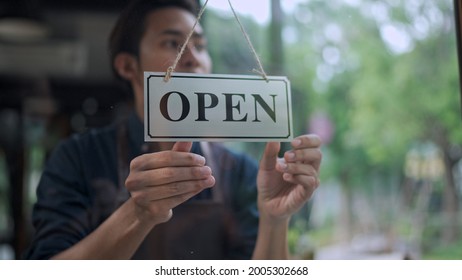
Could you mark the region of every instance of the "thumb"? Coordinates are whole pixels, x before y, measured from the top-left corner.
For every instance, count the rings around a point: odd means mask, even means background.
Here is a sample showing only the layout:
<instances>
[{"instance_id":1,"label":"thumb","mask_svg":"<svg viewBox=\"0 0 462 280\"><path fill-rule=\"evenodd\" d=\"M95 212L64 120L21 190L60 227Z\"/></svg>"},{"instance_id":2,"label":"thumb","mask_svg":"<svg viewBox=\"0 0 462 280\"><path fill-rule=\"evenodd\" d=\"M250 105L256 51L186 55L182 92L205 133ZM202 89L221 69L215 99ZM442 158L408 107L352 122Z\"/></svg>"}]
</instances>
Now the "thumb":
<instances>
[{"instance_id":1,"label":"thumb","mask_svg":"<svg viewBox=\"0 0 462 280\"><path fill-rule=\"evenodd\" d=\"M176 142L173 147L172 150L172 151L183 152L190 152L190 151L192 147L192 142Z\"/></svg>"},{"instance_id":2,"label":"thumb","mask_svg":"<svg viewBox=\"0 0 462 280\"><path fill-rule=\"evenodd\" d=\"M266 146L262 157L260 163L260 169L269 170L270 170L274 169L278 158L278 154L281 146L279 142L271 142L266 144Z\"/></svg>"}]
</instances>

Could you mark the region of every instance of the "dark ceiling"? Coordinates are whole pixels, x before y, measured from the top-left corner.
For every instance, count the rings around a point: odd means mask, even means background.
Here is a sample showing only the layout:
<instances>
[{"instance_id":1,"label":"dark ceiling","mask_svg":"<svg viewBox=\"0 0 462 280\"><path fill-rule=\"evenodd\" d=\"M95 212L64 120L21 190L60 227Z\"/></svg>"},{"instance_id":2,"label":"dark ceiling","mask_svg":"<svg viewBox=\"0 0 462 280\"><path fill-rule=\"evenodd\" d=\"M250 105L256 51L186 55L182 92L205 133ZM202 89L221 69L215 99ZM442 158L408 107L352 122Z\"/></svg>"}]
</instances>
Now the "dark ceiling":
<instances>
[{"instance_id":1,"label":"dark ceiling","mask_svg":"<svg viewBox=\"0 0 462 280\"><path fill-rule=\"evenodd\" d=\"M109 12L121 10L130 0L2 0L0 3L0 15L10 14L25 13L27 14L50 9L65 10L75 10L102 11L109 11Z\"/></svg>"},{"instance_id":2,"label":"dark ceiling","mask_svg":"<svg viewBox=\"0 0 462 280\"><path fill-rule=\"evenodd\" d=\"M106 11L113 11L122 9L130 0L31 0L34 1L39 1L43 7L47 8L70 9L97 10L100 11L108 10Z\"/></svg>"},{"instance_id":3,"label":"dark ceiling","mask_svg":"<svg viewBox=\"0 0 462 280\"><path fill-rule=\"evenodd\" d=\"M2 18L16 18L31 19L41 27L46 29L45 37L39 40L29 37L28 33L15 32L13 37L12 32L0 34L0 74L39 75L48 75L55 78L84 80L88 82L99 81L109 81L113 78L107 53L107 39L118 15L127 4L134 0L0 0L0 23ZM18 35L23 36L17 41ZM10 24L7 28L12 29Z\"/></svg>"},{"instance_id":4,"label":"dark ceiling","mask_svg":"<svg viewBox=\"0 0 462 280\"><path fill-rule=\"evenodd\" d=\"M16 13L19 11L22 13L33 13L37 11L53 9L64 10L70 10L74 11L76 10L97 11L102 12L106 11L111 12L116 12L121 10L130 0L0 0L0 16L6 13Z\"/></svg>"},{"instance_id":5,"label":"dark ceiling","mask_svg":"<svg viewBox=\"0 0 462 280\"><path fill-rule=\"evenodd\" d=\"M17 17L37 20L44 23L49 33L46 39L36 43L33 39L30 44L24 43L15 43L13 48L11 42L6 40L4 36L0 38L0 50L3 54L3 59L9 58L1 63L2 56L0 52L0 74L11 73L23 74L32 73L36 74L45 73L55 76L70 78L107 80L112 78L107 57L107 38L116 16L130 0L0 0L0 18L6 18ZM33 69L30 65L34 65Z\"/></svg>"}]
</instances>

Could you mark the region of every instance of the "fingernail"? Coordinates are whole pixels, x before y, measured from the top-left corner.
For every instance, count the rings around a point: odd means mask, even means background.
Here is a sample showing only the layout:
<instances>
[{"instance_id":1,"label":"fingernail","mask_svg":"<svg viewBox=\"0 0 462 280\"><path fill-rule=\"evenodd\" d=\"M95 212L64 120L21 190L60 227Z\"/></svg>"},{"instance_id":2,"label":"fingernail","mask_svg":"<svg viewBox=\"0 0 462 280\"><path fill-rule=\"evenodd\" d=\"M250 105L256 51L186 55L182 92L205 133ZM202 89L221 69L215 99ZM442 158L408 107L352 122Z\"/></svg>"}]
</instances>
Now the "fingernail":
<instances>
[{"instance_id":1,"label":"fingernail","mask_svg":"<svg viewBox=\"0 0 462 280\"><path fill-rule=\"evenodd\" d=\"M215 186L215 178L212 176L210 176L210 177L206 179L206 183L208 187L212 187Z\"/></svg>"},{"instance_id":2,"label":"fingernail","mask_svg":"<svg viewBox=\"0 0 462 280\"><path fill-rule=\"evenodd\" d=\"M296 155L295 157L295 153L291 152L287 152L286 157L287 155L287 159L291 160L295 159Z\"/></svg>"},{"instance_id":3,"label":"fingernail","mask_svg":"<svg viewBox=\"0 0 462 280\"><path fill-rule=\"evenodd\" d=\"M302 143L300 139L296 139L291 142L291 143L293 147L297 147L301 145L301 143Z\"/></svg>"},{"instance_id":4,"label":"fingernail","mask_svg":"<svg viewBox=\"0 0 462 280\"><path fill-rule=\"evenodd\" d=\"M197 164L202 165L204 165L206 161L204 157L199 155L196 155L196 156L195 160Z\"/></svg>"},{"instance_id":5,"label":"fingernail","mask_svg":"<svg viewBox=\"0 0 462 280\"><path fill-rule=\"evenodd\" d=\"M206 166L203 166L201 172L202 170L202 175L211 175L212 173L212 171L210 167Z\"/></svg>"},{"instance_id":6,"label":"fingernail","mask_svg":"<svg viewBox=\"0 0 462 280\"><path fill-rule=\"evenodd\" d=\"M282 170L286 170L287 168L287 164L282 162L280 162L279 165Z\"/></svg>"}]
</instances>

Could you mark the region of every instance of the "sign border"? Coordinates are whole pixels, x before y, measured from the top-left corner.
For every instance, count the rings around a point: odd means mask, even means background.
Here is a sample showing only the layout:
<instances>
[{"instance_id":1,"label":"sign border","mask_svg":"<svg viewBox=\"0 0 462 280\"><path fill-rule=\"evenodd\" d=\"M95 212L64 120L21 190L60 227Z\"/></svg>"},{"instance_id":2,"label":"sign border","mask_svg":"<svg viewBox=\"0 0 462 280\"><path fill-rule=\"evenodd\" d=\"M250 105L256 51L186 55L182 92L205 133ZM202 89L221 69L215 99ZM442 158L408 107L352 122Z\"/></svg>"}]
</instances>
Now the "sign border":
<instances>
[{"instance_id":1,"label":"sign border","mask_svg":"<svg viewBox=\"0 0 462 280\"><path fill-rule=\"evenodd\" d=\"M286 84L285 91L285 96L287 103L287 112L288 132L287 136L257 136L253 137L249 136L152 136L150 133L150 114L149 110L151 106L149 106L150 102L149 98L150 94L149 79L153 77L165 77L165 73L155 72L145 72L146 95L145 98L145 116L146 120L145 129L146 129L145 138L148 137L145 141L151 140L162 141L157 139L170 139L174 140L179 139L189 139L232 140L230 141L247 140L257 142L256 140L266 140L270 139L287 140L292 140L293 136L293 129L292 125L293 121L291 112L291 97L289 94L290 86L290 82L286 77L278 76L267 76L268 81L281 81ZM258 80L263 82L267 82L262 77L251 75L235 75L213 74L209 74L205 75L201 74L179 73L175 73L171 75L171 79L178 78L188 78L211 79L245 80Z\"/></svg>"}]
</instances>

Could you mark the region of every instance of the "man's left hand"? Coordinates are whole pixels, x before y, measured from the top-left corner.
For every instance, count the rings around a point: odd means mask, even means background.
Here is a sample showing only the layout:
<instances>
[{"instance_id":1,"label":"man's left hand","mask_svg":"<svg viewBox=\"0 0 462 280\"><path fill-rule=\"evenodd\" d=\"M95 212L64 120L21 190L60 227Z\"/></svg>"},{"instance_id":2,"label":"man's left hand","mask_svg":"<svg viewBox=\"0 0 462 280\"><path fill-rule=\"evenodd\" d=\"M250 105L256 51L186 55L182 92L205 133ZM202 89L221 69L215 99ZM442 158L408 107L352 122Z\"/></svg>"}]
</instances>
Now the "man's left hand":
<instances>
[{"instance_id":1,"label":"man's left hand","mask_svg":"<svg viewBox=\"0 0 462 280\"><path fill-rule=\"evenodd\" d=\"M304 135L294 139L291 143L292 149L284 153L283 158L278 158L278 154L280 149L280 143L273 142L267 144L261 160L257 179L258 193L258 206L261 215L271 219L271 221L286 220L297 211L311 198L314 191L319 185L319 172L322 155L320 148L321 144L321 139L315 135Z\"/></svg>"}]
</instances>

